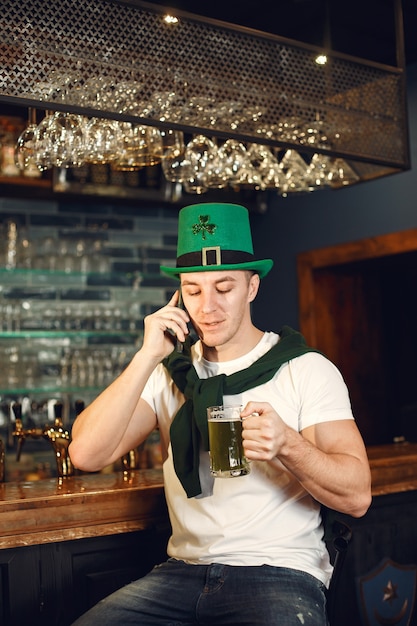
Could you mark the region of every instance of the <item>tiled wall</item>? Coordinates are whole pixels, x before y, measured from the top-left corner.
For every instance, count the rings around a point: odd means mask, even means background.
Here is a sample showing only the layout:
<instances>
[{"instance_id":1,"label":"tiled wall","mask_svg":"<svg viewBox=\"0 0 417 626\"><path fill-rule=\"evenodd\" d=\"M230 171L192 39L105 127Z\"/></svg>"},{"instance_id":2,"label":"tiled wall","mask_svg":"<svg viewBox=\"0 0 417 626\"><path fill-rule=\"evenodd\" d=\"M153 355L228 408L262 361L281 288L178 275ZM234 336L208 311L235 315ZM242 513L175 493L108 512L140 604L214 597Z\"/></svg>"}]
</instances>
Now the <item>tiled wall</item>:
<instances>
[{"instance_id":1,"label":"tiled wall","mask_svg":"<svg viewBox=\"0 0 417 626\"><path fill-rule=\"evenodd\" d=\"M62 397L69 403L68 414L71 421L74 415L73 400L78 397L87 403L123 368L126 362L116 362L121 354L127 361L140 343L143 317L167 302L176 287L176 281L160 274L160 264L175 264L178 208L154 204L146 206L87 198L83 200L60 200L20 199L0 197L0 257L5 245L5 227L10 219L17 224L18 234L24 234L34 249L30 263L36 268L45 266L50 249L45 253L46 246L53 240L58 256L66 249L72 254L80 240L84 242L86 254L92 254L94 242L101 242L101 254L109 271L103 274L67 275L63 273L4 271L5 258L3 253L0 275L0 331L51 328L67 329L71 340L21 339L15 342L26 356L34 353L40 367L42 382L50 381L53 392L40 393L37 379L33 384L34 390L16 394L7 387L7 376L11 377L11 369L2 347L15 341L7 338L0 340L0 390L0 438L8 442L7 481L31 475L36 467L48 466L48 472L54 471L54 458L48 443L27 438L25 453L19 463L15 463L15 445L10 439L8 407L15 397L25 402L32 420L38 426L46 422L49 399ZM117 307L122 313L113 337L88 336L76 343L77 327L84 331L88 312L90 324L97 324L97 318L110 307ZM85 374L92 369L87 363L100 351L106 354L112 368L106 380L105 363L97 366L99 379L89 381ZM64 367L75 367L75 380L67 380L66 385L78 387L76 394L59 394L59 381L65 386ZM22 313L21 301L30 300L31 318L19 318ZM82 322L59 317L64 310L81 316ZM22 378L17 387L28 384L22 361L17 364ZM5 319L6 303L18 303L10 318ZM134 336L118 337L117 330L131 330L134 318ZM63 354L69 357L68 365L62 366Z\"/></svg>"},{"instance_id":2,"label":"tiled wall","mask_svg":"<svg viewBox=\"0 0 417 626\"><path fill-rule=\"evenodd\" d=\"M88 279L75 290L66 288L65 281L57 288L57 298L72 300L108 300L115 296L126 297L126 289L118 291L117 287L131 284L135 300L140 303L140 314L144 315L164 303L175 288L175 281L159 273L160 263L174 264L176 255L177 209L154 206L150 207L88 199L84 201L72 200L59 201L0 198L0 224L4 227L9 219L13 219L17 224L18 231L24 231L34 250L34 258L39 260L47 252L46 247L52 238L58 247L57 254L63 254L61 246L65 243L69 254L73 254L79 240L85 242L86 254L92 254L95 241L101 243L101 253L106 259L112 278L103 276L101 290L94 284L94 291L87 289L95 278ZM4 284L6 278L3 274L0 288L4 293L13 288L14 277L7 279L8 285ZM3 227L2 237L3 247L5 234ZM120 273L127 274L124 279Z\"/></svg>"},{"instance_id":3,"label":"tiled wall","mask_svg":"<svg viewBox=\"0 0 417 626\"><path fill-rule=\"evenodd\" d=\"M0 393L26 388L90 388L94 391L107 385L123 368L140 344L144 316L165 304L176 288L176 281L160 273L160 264L175 264L178 209L159 206L147 207L115 202L35 200L0 198L0 258L3 250L0 278L0 330L3 334L0 343ZM26 271L26 262L17 257L16 267L19 271L5 270L6 227L11 219L17 226L18 236L29 240L31 250L29 266L37 271ZM94 245L100 245L99 258L104 262L105 270L101 272L62 271L56 272L43 271L53 257L58 265L66 257L78 264L81 260L75 255L81 241L84 248L83 256L95 264ZM37 331L61 331L58 338L42 332L40 339ZM26 341L21 331L31 333ZM17 331L21 334L15 339L12 331Z\"/></svg>"}]
</instances>

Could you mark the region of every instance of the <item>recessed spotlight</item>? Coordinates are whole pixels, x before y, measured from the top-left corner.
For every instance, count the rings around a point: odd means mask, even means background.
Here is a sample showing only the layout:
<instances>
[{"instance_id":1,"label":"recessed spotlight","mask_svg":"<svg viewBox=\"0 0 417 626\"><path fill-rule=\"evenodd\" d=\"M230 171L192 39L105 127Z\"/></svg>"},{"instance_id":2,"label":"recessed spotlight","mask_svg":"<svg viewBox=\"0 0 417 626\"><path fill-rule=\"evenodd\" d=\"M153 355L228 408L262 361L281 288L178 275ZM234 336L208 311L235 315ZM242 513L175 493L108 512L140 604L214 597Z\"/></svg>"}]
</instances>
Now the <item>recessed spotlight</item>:
<instances>
[{"instance_id":1,"label":"recessed spotlight","mask_svg":"<svg viewBox=\"0 0 417 626\"><path fill-rule=\"evenodd\" d=\"M177 24L179 21L179 19L172 15L168 14L164 16L164 22L168 24Z\"/></svg>"},{"instance_id":2,"label":"recessed spotlight","mask_svg":"<svg viewBox=\"0 0 417 626\"><path fill-rule=\"evenodd\" d=\"M321 65L325 65L327 62L327 56L324 54L319 54L315 59L316 64Z\"/></svg>"}]
</instances>

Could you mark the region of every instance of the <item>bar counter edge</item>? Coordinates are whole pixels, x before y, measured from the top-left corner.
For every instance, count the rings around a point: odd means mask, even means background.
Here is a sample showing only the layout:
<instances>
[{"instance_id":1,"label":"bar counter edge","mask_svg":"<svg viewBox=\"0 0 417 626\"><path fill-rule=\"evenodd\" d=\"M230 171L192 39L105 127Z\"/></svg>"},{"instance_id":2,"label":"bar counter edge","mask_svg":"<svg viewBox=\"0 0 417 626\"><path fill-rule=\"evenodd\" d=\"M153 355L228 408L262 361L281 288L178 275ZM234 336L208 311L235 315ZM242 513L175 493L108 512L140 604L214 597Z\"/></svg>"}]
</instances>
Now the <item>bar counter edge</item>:
<instances>
[{"instance_id":1,"label":"bar counter edge","mask_svg":"<svg viewBox=\"0 0 417 626\"><path fill-rule=\"evenodd\" d=\"M46 479L28 482L0 484L0 511L2 522L0 545L1 549L125 533L166 525L168 518L163 485L162 469L148 469L124 472L84 474L62 479ZM372 474L372 497L417 490L417 443L401 443L389 445L374 446L367 448Z\"/></svg>"}]
</instances>

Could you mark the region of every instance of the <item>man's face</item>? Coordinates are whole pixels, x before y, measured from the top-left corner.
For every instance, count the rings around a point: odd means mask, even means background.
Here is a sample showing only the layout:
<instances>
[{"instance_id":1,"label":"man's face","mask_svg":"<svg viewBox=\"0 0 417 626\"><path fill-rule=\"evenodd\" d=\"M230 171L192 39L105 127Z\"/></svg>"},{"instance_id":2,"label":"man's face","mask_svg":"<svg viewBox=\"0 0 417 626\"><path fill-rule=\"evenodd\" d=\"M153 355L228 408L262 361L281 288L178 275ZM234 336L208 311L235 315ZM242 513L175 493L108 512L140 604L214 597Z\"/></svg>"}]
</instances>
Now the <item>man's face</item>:
<instances>
[{"instance_id":1,"label":"man's face","mask_svg":"<svg viewBox=\"0 0 417 626\"><path fill-rule=\"evenodd\" d=\"M241 270L234 270L230 271L210 271L181 274L181 287L185 306L189 314L197 333L205 345L210 348L219 347L224 347L231 343L238 343L251 325L250 304L256 296L259 286L259 276L250 272Z\"/></svg>"}]
</instances>

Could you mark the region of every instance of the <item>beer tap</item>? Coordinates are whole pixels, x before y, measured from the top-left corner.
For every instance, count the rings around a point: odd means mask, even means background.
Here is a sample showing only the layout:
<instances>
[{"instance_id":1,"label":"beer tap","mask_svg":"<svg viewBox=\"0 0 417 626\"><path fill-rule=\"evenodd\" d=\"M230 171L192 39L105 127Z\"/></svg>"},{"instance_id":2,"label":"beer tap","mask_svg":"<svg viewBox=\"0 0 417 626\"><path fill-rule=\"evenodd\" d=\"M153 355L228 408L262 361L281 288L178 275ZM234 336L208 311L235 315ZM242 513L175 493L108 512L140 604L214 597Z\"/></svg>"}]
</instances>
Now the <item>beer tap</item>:
<instances>
[{"instance_id":1,"label":"beer tap","mask_svg":"<svg viewBox=\"0 0 417 626\"><path fill-rule=\"evenodd\" d=\"M5 450L3 442L1 438L0 439L0 482L4 482L5 478Z\"/></svg>"},{"instance_id":2,"label":"beer tap","mask_svg":"<svg viewBox=\"0 0 417 626\"><path fill-rule=\"evenodd\" d=\"M28 437L36 439L43 438L50 442L54 451L57 467L57 474L59 478L67 477L73 475L74 469L68 453L68 448L70 441L70 436L69 431L64 428L62 417L63 405L62 401L54 404L54 425L45 425L44 428L34 427L24 429L22 419L22 408L20 403L16 402L11 407L15 417L15 426L13 434L17 439L17 448L16 461L20 460L22 449L26 438Z\"/></svg>"},{"instance_id":3,"label":"beer tap","mask_svg":"<svg viewBox=\"0 0 417 626\"><path fill-rule=\"evenodd\" d=\"M5 465L5 444L1 438L0 436L0 483L5 481L5 474L6 470ZM0 411L5 415L9 414L8 413L8 404L2 403L0 406ZM7 441L6 444L7 446Z\"/></svg>"},{"instance_id":4,"label":"beer tap","mask_svg":"<svg viewBox=\"0 0 417 626\"><path fill-rule=\"evenodd\" d=\"M15 420L15 426L13 431L13 435L17 438L17 447L16 460L20 461L22 451L23 447L26 437L39 438L43 435L41 429L32 428L30 429L24 429L22 419L22 406L20 402L14 402L11 406L11 411L14 416Z\"/></svg>"},{"instance_id":5,"label":"beer tap","mask_svg":"<svg viewBox=\"0 0 417 626\"><path fill-rule=\"evenodd\" d=\"M72 476L74 472L74 468L71 461L68 451L68 447L70 442L70 436L69 431L64 428L62 417L63 407L63 402L56 402L54 405L54 424L50 426L46 425L42 433L44 438L50 442L54 450L57 466L57 472L59 477L65 477Z\"/></svg>"},{"instance_id":6,"label":"beer tap","mask_svg":"<svg viewBox=\"0 0 417 626\"><path fill-rule=\"evenodd\" d=\"M85 406L85 402L81 399L77 399L74 403L75 409L75 415L76 417L84 410Z\"/></svg>"}]
</instances>

